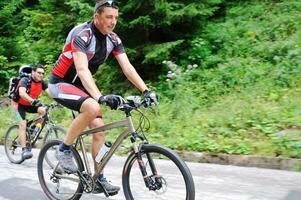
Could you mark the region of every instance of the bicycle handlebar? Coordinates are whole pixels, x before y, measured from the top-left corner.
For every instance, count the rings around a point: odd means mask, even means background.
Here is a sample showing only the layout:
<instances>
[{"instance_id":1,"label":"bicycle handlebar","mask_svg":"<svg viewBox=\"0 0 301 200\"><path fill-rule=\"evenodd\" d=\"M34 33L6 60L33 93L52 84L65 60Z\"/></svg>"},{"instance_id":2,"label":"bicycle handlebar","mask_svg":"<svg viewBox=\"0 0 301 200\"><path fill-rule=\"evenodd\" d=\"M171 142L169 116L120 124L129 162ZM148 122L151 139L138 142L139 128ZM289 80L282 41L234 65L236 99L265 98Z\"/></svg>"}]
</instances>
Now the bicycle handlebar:
<instances>
[{"instance_id":1,"label":"bicycle handlebar","mask_svg":"<svg viewBox=\"0 0 301 200\"><path fill-rule=\"evenodd\" d=\"M50 109L53 109L57 107L57 108L62 107L64 107L60 104L56 103L53 103L49 104L42 104L42 106L46 107L46 114L42 116L38 116L35 118L31 120L30 121L30 122L34 122L38 121L42 118L48 117L48 113Z\"/></svg>"},{"instance_id":2,"label":"bicycle handlebar","mask_svg":"<svg viewBox=\"0 0 301 200\"><path fill-rule=\"evenodd\" d=\"M138 96L128 96L126 99L126 100L122 97L123 102L117 109L124 111L130 111L134 109L137 109L142 106L146 107L150 107L152 105L149 102L144 99L142 101L141 98ZM43 104L43 106L47 107L47 111L51 109L58 108L63 108L64 106L58 103L53 103L49 104Z\"/></svg>"},{"instance_id":3,"label":"bicycle handlebar","mask_svg":"<svg viewBox=\"0 0 301 200\"><path fill-rule=\"evenodd\" d=\"M138 96L130 96L126 98L127 100L127 102L124 98L123 100L124 100L123 104L118 107L118 109L126 112L126 111L130 112L132 110L137 109L142 106L146 107L150 107L151 105L148 101L144 99L142 101L141 98Z\"/></svg>"},{"instance_id":4,"label":"bicycle handlebar","mask_svg":"<svg viewBox=\"0 0 301 200\"><path fill-rule=\"evenodd\" d=\"M63 108L63 106L61 104L57 103L53 103L49 104L44 104L43 106L47 107L47 110L57 108Z\"/></svg>"}]
</instances>

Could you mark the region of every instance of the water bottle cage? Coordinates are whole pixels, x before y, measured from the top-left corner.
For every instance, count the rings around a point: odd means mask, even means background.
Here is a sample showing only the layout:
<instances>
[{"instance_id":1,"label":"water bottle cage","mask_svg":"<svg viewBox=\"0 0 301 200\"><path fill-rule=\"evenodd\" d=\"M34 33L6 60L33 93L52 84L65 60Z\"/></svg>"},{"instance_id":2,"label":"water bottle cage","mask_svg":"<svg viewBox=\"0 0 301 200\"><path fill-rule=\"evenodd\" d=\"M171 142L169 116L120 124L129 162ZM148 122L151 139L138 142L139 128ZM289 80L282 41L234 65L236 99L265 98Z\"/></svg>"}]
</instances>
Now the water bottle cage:
<instances>
[{"instance_id":1,"label":"water bottle cage","mask_svg":"<svg viewBox=\"0 0 301 200\"><path fill-rule=\"evenodd\" d=\"M41 125L40 123L35 123L37 124L32 124L29 128L28 132L31 136L32 137L33 137L40 131Z\"/></svg>"}]
</instances>

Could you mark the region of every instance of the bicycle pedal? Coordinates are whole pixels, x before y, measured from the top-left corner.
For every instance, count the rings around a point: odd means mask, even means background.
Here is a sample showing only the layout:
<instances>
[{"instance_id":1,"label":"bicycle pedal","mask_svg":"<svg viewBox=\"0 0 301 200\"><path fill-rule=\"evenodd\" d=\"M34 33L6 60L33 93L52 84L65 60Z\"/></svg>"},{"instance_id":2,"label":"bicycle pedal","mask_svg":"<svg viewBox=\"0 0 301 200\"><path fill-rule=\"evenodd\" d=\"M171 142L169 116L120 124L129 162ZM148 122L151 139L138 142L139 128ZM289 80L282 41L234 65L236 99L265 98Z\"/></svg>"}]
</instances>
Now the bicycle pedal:
<instances>
[{"instance_id":1,"label":"bicycle pedal","mask_svg":"<svg viewBox=\"0 0 301 200\"><path fill-rule=\"evenodd\" d=\"M55 171L56 173L61 175L65 173L66 173L64 169L60 166L58 166Z\"/></svg>"},{"instance_id":2,"label":"bicycle pedal","mask_svg":"<svg viewBox=\"0 0 301 200\"><path fill-rule=\"evenodd\" d=\"M107 193L109 195L107 192L105 192L103 187L98 185L95 185L94 190L91 192L94 194L98 194L102 193L106 194Z\"/></svg>"},{"instance_id":3,"label":"bicycle pedal","mask_svg":"<svg viewBox=\"0 0 301 200\"><path fill-rule=\"evenodd\" d=\"M118 194L118 191L109 193L108 192L109 196L113 196Z\"/></svg>"},{"instance_id":4,"label":"bicycle pedal","mask_svg":"<svg viewBox=\"0 0 301 200\"><path fill-rule=\"evenodd\" d=\"M72 174L78 173L73 171L72 171L64 169L63 170L64 172L69 175Z\"/></svg>"}]
</instances>

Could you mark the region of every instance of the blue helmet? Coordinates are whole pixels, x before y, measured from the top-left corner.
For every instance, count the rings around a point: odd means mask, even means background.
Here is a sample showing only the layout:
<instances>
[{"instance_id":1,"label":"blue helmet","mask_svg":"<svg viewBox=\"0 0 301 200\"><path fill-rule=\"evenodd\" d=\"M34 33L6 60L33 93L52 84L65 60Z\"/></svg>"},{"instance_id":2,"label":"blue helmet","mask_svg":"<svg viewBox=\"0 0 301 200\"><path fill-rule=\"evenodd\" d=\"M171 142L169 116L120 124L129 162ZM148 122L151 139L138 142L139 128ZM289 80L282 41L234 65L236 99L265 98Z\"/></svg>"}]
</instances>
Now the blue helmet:
<instances>
[{"instance_id":1,"label":"blue helmet","mask_svg":"<svg viewBox=\"0 0 301 200\"><path fill-rule=\"evenodd\" d=\"M22 65L19 70L19 76L22 77L27 76L27 77L31 76L32 68L32 67L33 66L29 65L25 64L27 65Z\"/></svg>"}]
</instances>

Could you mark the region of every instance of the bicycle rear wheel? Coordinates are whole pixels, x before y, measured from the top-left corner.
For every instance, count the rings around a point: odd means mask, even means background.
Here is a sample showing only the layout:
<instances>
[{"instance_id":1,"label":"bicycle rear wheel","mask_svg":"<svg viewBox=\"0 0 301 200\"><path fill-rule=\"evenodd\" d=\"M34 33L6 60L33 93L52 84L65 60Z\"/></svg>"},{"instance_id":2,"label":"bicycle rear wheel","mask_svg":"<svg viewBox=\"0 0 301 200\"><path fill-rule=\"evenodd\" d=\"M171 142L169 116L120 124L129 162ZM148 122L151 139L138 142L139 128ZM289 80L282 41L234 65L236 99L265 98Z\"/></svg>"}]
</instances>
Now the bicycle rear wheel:
<instances>
[{"instance_id":1,"label":"bicycle rear wheel","mask_svg":"<svg viewBox=\"0 0 301 200\"><path fill-rule=\"evenodd\" d=\"M61 141L59 140L51 140L46 143L41 150L38 159L38 166L37 166L39 181L42 188L44 192L49 199L66 200L78 200L82 196L83 190L80 180L77 174L69 174L65 173L63 169L59 166L57 156L57 148ZM74 160L80 172L84 171L83 164L79 154L76 150L72 148ZM50 167L46 159L46 153L47 155L47 159L51 159L51 163L55 164L55 167ZM52 157L48 156L52 154Z\"/></svg>"},{"instance_id":2,"label":"bicycle rear wheel","mask_svg":"<svg viewBox=\"0 0 301 200\"><path fill-rule=\"evenodd\" d=\"M62 140L65 136L66 134L66 130L58 126L54 126L50 128L47 131L43 140L43 146L48 141L56 139ZM54 168L56 164L57 163L52 163L52 158L56 155L51 155L53 152L54 154L57 152L53 151L48 151L45 155L45 159L47 163L48 163L51 168ZM57 162L57 160L54 161Z\"/></svg>"},{"instance_id":3,"label":"bicycle rear wheel","mask_svg":"<svg viewBox=\"0 0 301 200\"><path fill-rule=\"evenodd\" d=\"M66 135L66 130L63 128L59 126L51 126L47 131L45 135L43 140L43 144L44 144L48 141L56 139L63 140Z\"/></svg>"},{"instance_id":4,"label":"bicycle rear wheel","mask_svg":"<svg viewBox=\"0 0 301 200\"><path fill-rule=\"evenodd\" d=\"M22 150L22 149L21 145L19 141L19 127L18 125L14 125L10 127L6 133L4 140L4 146L6 154L10 162L17 164L19 164L23 162L22 155L21 156Z\"/></svg>"},{"instance_id":5,"label":"bicycle rear wheel","mask_svg":"<svg viewBox=\"0 0 301 200\"><path fill-rule=\"evenodd\" d=\"M195 200L195 191L193 179L189 169L185 163L176 153L165 147L158 145L147 144L142 146L140 152L142 156L142 159L147 172L147 176L154 187L152 190L145 186L144 177L142 176L138 162L137 156L133 153L128 157L123 169L123 176L122 181L125 198L128 200L139 199L154 199L158 200L162 199L184 200L182 199L191 200Z\"/></svg>"}]
</instances>

